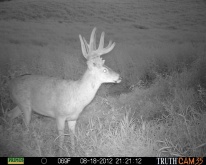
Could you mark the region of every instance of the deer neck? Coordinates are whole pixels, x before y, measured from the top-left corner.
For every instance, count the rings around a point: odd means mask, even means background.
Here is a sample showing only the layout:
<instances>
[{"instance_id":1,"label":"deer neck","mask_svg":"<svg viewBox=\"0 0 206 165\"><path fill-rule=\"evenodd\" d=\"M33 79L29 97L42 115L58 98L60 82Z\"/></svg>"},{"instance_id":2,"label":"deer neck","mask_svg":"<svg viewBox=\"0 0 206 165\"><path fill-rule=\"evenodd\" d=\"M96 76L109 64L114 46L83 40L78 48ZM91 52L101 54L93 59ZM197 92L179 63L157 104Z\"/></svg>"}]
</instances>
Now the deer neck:
<instances>
[{"instance_id":1,"label":"deer neck","mask_svg":"<svg viewBox=\"0 0 206 165\"><path fill-rule=\"evenodd\" d=\"M80 99L82 99L82 102L85 102L85 104L89 104L91 102L95 95L102 83L95 74L92 70L87 69L87 70L82 77L79 82L79 89L78 89L81 94L79 94Z\"/></svg>"}]
</instances>

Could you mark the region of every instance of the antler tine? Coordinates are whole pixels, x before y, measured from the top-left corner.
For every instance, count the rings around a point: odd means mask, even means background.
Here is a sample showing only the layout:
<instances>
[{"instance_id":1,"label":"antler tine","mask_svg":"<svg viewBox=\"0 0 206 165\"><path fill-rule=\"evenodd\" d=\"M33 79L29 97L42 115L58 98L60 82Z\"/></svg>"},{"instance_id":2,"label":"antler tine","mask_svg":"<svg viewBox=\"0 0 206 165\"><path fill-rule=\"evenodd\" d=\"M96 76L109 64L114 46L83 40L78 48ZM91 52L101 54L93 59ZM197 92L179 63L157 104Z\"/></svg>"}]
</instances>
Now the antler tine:
<instances>
[{"instance_id":1,"label":"antler tine","mask_svg":"<svg viewBox=\"0 0 206 165\"><path fill-rule=\"evenodd\" d=\"M98 50L98 53L101 57L101 55L106 54L111 51L114 47L115 45L115 41L113 44L112 41L110 41L107 47L100 50Z\"/></svg>"},{"instance_id":2,"label":"antler tine","mask_svg":"<svg viewBox=\"0 0 206 165\"><path fill-rule=\"evenodd\" d=\"M111 47L112 43L112 40L110 40L108 45L106 45L108 46L104 48L107 49L110 47Z\"/></svg>"},{"instance_id":3,"label":"antler tine","mask_svg":"<svg viewBox=\"0 0 206 165\"><path fill-rule=\"evenodd\" d=\"M116 43L114 41L113 44L111 40L110 40L108 45L105 49L104 47L104 51L103 49L104 53L105 54L111 51L114 47Z\"/></svg>"},{"instance_id":4,"label":"antler tine","mask_svg":"<svg viewBox=\"0 0 206 165\"><path fill-rule=\"evenodd\" d=\"M86 50L84 42L81 35L79 35L79 37L81 45L82 53L84 56L85 57L87 53Z\"/></svg>"},{"instance_id":5,"label":"antler tine","mask_svg":"<svg viewBox=\"0 0 206 165\"><path fill-rule=\"evenodd\" d=\"M104 40L105 32L102 32L101 35L98 49L96 50L101 51L103 49L104 45Z\"/></svg>"},{"instance_id":6,"label":"antler tine","mask_svg":"<svg viewBox=\"0 0 206 165\"><path fill-rule=\"evenodd\" d=\"M90 38L90 44L89 45L90 51L95 51L96 49L96 27L95 27L92 32Z\"/></svg>"},{"instance_id":7,"label":"antler tine","mask_svg":"<svg viewBox=\"0 0 206 165\"><path fill-rule=\"evenodd\" d=\"M89 45L84 37L83 36L83 40L86 48L87 55L88 54L90 50Z\"/></svg>"},{"instance_id":8,"label":"antler tine","mask_svg":"<svg viewBox=\"0 0 206 165\"><path fill-rule=\"evenodd\" d=\"M85 38L80 35L79 36L81 44L82 53L85 58L88 59L88 55L89 49L88 45L85 39Z\"/></svg>"}]
</instances>

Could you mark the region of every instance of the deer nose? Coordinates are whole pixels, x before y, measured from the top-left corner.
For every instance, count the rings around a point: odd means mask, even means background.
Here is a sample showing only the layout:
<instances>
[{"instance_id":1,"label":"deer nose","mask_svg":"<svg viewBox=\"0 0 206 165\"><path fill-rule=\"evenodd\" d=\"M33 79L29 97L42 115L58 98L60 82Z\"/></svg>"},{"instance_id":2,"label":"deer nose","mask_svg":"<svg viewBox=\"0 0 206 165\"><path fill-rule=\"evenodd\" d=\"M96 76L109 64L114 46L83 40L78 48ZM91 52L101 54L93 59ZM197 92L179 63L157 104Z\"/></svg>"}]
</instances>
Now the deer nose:
<instances>
[{"instance_id":1,"label":"deer nose","mask_svg":"<svg viewBox=\"0 0 206 165\"><path fill-rule=\"evenodd\" d=\"M123 78L119 76L118 81L117 79L116 83L120 83L122 79Z\"/></svg>"}]
</instances>

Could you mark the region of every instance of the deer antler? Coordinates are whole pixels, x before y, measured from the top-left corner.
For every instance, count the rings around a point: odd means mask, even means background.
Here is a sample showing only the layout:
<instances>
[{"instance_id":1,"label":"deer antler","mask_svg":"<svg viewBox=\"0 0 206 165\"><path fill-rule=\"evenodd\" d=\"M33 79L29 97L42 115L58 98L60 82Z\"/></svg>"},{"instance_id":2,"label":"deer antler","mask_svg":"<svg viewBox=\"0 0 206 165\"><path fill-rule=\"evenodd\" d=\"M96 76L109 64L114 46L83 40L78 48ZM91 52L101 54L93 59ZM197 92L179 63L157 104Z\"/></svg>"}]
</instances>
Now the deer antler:
<instances>
[{"instance_id":1,"label":"deer antler","mask_svg":"<svg viewBox=\"0 0 206 165\"><path fill-rule=\"evenodd\" d=\"M92 32L90 38L90 43L88 44L84 37L83 38L80 34L79 36L81 44L82 52L84 56L87 60L92 58L99 57L104 54L108 53L109 52L114 48L115 44L115 42L111 43L113 42L110 40L108 46L104 48L104 37L105 33L103 31L101 34L99 45L97 50L96 47L96 36L95 31L96 33L96 27L95 27Z\"/></svg>"}]
</instances>

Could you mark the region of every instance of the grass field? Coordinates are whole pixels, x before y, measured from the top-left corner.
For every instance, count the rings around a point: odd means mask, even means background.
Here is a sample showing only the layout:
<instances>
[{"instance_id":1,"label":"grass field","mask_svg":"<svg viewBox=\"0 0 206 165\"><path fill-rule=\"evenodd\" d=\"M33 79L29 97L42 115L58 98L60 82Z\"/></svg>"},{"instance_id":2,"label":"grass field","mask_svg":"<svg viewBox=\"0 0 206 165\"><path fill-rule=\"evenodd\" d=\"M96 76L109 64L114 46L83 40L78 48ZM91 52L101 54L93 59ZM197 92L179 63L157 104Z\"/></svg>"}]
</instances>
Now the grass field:
<instances>
[{"instance_id":1,"label":"grass field","mask_svg":"<svg viewBox=\"0 0 206 165\"><path fill-rule=\"evenodd\" d=\"M57 156L58 145L56 125L55 120L34 113L28 130L25 125L21 116L12 121L7 118L6 114L15 106L10 99L7 86L10 79L23 74L39 74L60 77L66 79L79 79L86 69L86 63L82 53L78 35L80 34L88 40L93 28L97 26L97 41L101 32L106 31L105 44L111 39L116 43L114 50L103 57L109 67L122 75L123 79L120 84L112 85L102 85L92 103L85 108L78 120L76 131L76 151L72 154L71 149L68 127L65 136L65 156L99 156L103 157L112 156L132 156L136 157L145 156L206 156L206 65L206 19L205 0L174 0L170 1L156 0L68 0L12 0L10 1L0 1L0 156L30 156L34 157Z\"/></svg>"}]
</instances>

